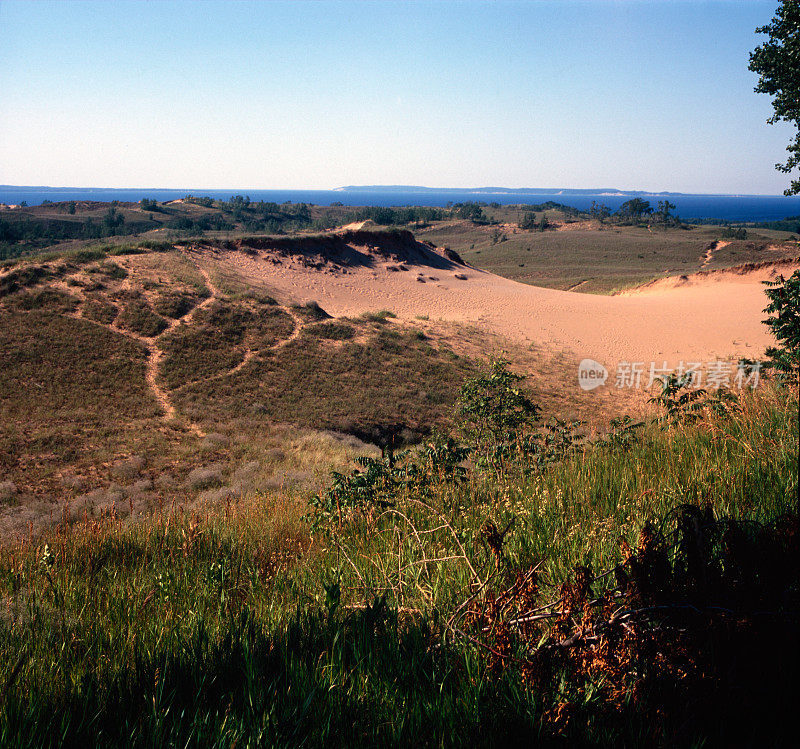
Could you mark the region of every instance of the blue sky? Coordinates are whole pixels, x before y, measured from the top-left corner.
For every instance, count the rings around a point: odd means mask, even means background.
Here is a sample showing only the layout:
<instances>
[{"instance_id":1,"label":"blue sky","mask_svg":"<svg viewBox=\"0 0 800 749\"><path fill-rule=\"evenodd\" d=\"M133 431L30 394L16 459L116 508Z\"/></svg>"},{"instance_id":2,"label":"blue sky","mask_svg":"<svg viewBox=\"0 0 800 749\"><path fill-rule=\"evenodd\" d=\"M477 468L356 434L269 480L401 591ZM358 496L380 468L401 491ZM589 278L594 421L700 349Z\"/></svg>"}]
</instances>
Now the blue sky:
<instances>
[{"instance_id":1,"label":"blue sky","mask_svg":"<svg viewBox=\"0 0 800 749\"><path fill-rule=\"evenodd\" d=\"M720 0L468 2L12 2L0 0L0 183L119 187L267 188L329 188L349 184L419 184L431 186L584 187L737 193L780 194L789 180L773 169L793 133L789 125L767 125L771 99L753 92L757 77L747 70L749 53L760 40L753 29L770 21L778 2Z\"/></svg>"}]
</instances>

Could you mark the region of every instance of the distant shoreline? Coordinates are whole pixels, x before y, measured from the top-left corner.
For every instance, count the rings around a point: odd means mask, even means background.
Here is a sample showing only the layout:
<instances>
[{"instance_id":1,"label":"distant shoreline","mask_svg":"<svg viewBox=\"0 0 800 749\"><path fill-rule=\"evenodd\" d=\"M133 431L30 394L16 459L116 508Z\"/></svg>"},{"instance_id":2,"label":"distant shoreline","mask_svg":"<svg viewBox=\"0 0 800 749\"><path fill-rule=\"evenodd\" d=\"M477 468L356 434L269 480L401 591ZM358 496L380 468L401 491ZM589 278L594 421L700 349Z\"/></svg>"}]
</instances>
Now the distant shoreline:
<instances>
[{"instance_id":1,"label":"distant shoreline","mask_svg":"<svg viewBox=\"0 0 800 749\"><path fill-rule=\"evenodd\" d=\"M433 187L414 185L349 185L329 189L273 188L206 188L150 187L119 187L24 185L0 184L0 192L93 192L162 192L203 195L215 193L235 194L272 193L414 193L503 195L546 195L611 197L685 197L708 198L785 198L782 194L738 193L688 193L669 191L625 190L611 187L595 188L510 188L493 186L487 187Z\"/></svg>"},{"instance_id":2,"label":"distant shoreline","mask_svg":"<svg viewBox=\"0 0 800 749\"><path fill-rule=\"evenodd\" d=\"M557 202L582 210L589 210L593 201L604 204L614 212L627 200L636 197L648 200L656 210L658 200L667 199L677 206L675 213L685 220L715 220L733 222L751 222L774 221L800 215L800 196L789 197L774 195L718 195L624 191L613 188L548 190L544 188L527 188L520 190L505 188L434 188L411 186L348 186L330 190L258 190L171 188L92 188L0 185L0 203L17 206L25 202L31 207L46 201L57 202L74 200L136 202L146 198L164 202L184 197L188 194L226 200L237 194L247 195L254 201L304 203L324 206L339 203L350 206L445 206L449 203L469 202L495 202L506 205L524 205Z\"/></svg>"}]
</instances>

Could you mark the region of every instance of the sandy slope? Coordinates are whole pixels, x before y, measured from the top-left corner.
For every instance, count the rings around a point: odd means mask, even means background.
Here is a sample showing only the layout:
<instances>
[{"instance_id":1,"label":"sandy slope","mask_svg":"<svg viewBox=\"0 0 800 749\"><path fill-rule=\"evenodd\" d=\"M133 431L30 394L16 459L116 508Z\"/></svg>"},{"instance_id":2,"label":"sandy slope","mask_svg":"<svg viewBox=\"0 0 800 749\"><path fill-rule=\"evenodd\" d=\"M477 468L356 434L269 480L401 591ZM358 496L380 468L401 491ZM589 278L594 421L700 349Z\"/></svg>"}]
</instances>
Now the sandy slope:
<instances>
[{"instance_id":1,"label":"sandy slope","mask_svg":"<svg viewBox=\"0 0 800 749\"><path fill-rule=\"evenodd\" d=\"M621 361L666 362L675 368L681 361L704 361L741 356L758 358L771 340L762 322L767 301L761 281L775 276L775 267L760 268L744 273L715 272L696 275L685 281L669 279L625 295L607 296L580 294L524 285L480 270L456 265L437 269L421 264L403 264L404 270L385 258L376 258L372 266L314 268L285 255L278 261L264 252L254 255L231 251L205 254L204 262L220 266L220 271L238 275L300 301L316 301L332 315L352 315L388 308L402 319L413 320L417 316L479 325L519 343L528 342L596 359L611 368ZM777 270L788 276L797 266L781 265Z\"/></svg>"}]
</instances>

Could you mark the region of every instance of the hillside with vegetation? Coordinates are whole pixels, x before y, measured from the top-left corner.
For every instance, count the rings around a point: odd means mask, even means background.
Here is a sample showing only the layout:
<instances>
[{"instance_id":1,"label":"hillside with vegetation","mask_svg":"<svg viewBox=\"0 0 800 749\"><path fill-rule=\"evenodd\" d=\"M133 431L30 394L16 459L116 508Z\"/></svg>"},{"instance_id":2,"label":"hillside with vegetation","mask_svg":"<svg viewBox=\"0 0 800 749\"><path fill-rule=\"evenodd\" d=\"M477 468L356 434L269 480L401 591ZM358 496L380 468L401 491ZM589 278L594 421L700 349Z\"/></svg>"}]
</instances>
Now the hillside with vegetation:
<instances>
[{"instance_id":1,"label":"hillside with vegetation","mask_svg":"<svg viewBox=\"0 0 800 749\"><path fill-rule=\"evenodd\" d=\"M670 746L791 743L792 682L798 664L797 489L796 286L775 274L794 269L795 243L779 235L723 237L724 227L659 226L634 219L576 215L552 205L523 209L472 204L425 211L307 207L289 209L279 231L245 231L252 208L189 199L175 205L88 206L85 211L118 211L124 228L148 213L159 226L97 238L7 238L13 255L0 270L0 425L0 664L0 743L11 746L84 745L510 745ZM521 252L539 259L544 286L566 289L585 275L596 279L576 291L605 291L685 270L701 285L707 272L758 260L773 280L769 299L741 268L732 274L770 306L776 368L756 390L699 390L668 376L645 394L580 394L574 381L577 356L566 348L504 337L482 317L470 325L407 310L439 296L462 308L480 289L542 291L563 316L590 296L520 286L479 269L479 260L515 279L511 259ZM230 219L231 228L177 228L166 223L194 213ZM332 290L365 297L346 314ZM63 215L85 225L84 206Z\"/></svg>"},{"instance_id":2,"label":"hillside with vegetation","mask_svg":"<svg viewBox=\"0 0 800 749\"><path fill-rule=\"evenodd\" d=\"M668 201L659 201L658 210L640 198L631 200L614 213L600 204L585 212L554 202L510 206L476 201L441 207L359 207L257 202L238 194L226 201L192 195L163 204L147 198L138 203L62 202L0 210L0 260L57 250L74 250L104 244L123 244L133 239L156 242L193 238L230 239L245 236L308 233L313 234L352 224L411 229L420 239L453 249L474 266L527 284L592 293L607 293L666 276L799 256L800 221L794 220L756 224L692 224L681 221Z\"/></svg>"}]
</instances>

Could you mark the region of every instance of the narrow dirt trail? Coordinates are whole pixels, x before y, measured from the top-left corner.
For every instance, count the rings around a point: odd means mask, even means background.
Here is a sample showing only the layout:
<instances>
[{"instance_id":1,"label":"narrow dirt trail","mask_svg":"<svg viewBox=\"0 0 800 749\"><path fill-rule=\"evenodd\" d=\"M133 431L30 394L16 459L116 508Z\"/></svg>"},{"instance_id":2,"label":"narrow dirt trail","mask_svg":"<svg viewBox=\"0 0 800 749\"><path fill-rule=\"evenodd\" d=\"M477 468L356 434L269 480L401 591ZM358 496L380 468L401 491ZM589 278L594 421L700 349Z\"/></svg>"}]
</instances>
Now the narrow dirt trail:
<instances>
[{"instance_id":1,"label":"narrow dirt trail","mask_svg":"<svg viewBox=\"0 0 800 749\"><path fill-rule=\"evenodd\" d=\"M284 309L292 318L295 324L295 327L290 336L274 344L269 350L274 351L279 350L295 340L301 335L305 322L290 306Z\"/></svg>"},{"instance_id":2,"label":"narrow dirt trail","mask_svg":"<svg viewBox=\"0 0 800 749\"><path fill-rule=\"evenodd\" d=\"M574 291L588 282L589 279L584 279L579 282L572 285L567 288L566 291Z\"/></svg>"},{"instance_id":3,"label":"narrow dirt trail","mask_svg":"<svg viewBox=\"0 0 800 749\"><path fill-rule=\"evenodd\" d=\"M707 267L714 259L714 253L718 250L722 249L730 244L730 242L720 240L716 240L707 247L700 266L701 270Z\"/></svg>"},{"instance_id":4,"label":"narrow dirt trail","mask_svg":"<svg viewBox=\"0 0 800 749\"><path fill-rule=\"evenodd\" d=\"M161 337L173 331L183 324L190 324L197 312L211 305L218 299L220 292L207 271L192 259L210 294L181 318L169 320L167 327L157 337L149 338L129 330L123 329L116 320L109 325L86 317L82 312L88 298L82 291L78 291L80 306L78 310L66 315L75 319L80 319L136 341L143 345L147 350L145 380L150 390L163 411L163 418L168 421L178 419L178 414L170 396L170 391L164 388L159 381L161 362L165 354L158 342ZM187 421L187 427L198 436L205 436L205 432L195 423ZM248 351L242 361L229 374L239 370L252 358L254 352ZM77 289L68 289L65 284L63 289L74 295Z\"/></svg>"},{"instance_id":5,"label":"narrow dirt trail","mask_svg":"<svg viewBox=\"0 0 800 749\"><path fill-rule=\"evenodd\" d=\"M166 419L170 420L176 418L176 410L167 390L161 387L158 381L161 362L164 356L164 351L158 346L157 339L145 339L149 349L149 353L146 379L152 391L164 410ZM213 304L218 299L219 291L214 284L206 270L200 267L195 263L198 271L202 276L209 292L208 296L181 318L170 321L168 327L160 334L159 338L173 331L181 325L190 323L198 311ZM202 430L194 423L189 423L189 428L199 435L203 436Z\"/></svg>"},{"instance_id":6,"label":"narrow dirt trail","mask_svg":"<svg viewBox=\"0 0 800 749\"><path fill-rule=\"evenodd\" d=\"M155 339L147 341L149 352L146 379L154 395L164 410L164 418L168 420L176 419L177 415L175 407L170 397L170 392L163 388L159 382L160 365L165 353L158 345L158 338L173 331L181 325L188 325L199 311L213 304L219 298L219 290L213 282L207 270L203 268L193 259L195 266L202 277L210 294L181 318L170 321L168 327ZM207 434L195 422L187 421L188 428L198 436L202 437Z\"/></svg>"},{"instance_id":7,"label":"narrow dirt trail","mask_svg":"<svg viewBox=\"0 0 800 749\"><path fill-rule=\"evenodd\" d=\"M239 372L249 363L258 357L259 351L247 348L244 353L243 359L237 364L229 370L215 374L185 383L176 388L171 392L176 392L201 383L208 382L232 376ZM287 338L279 340L274 344L263 350L268 351L274 351L279 350L298 338L302 334L302 329L305 324L301 317L294 312L291 308L282 308L293 319L295 326L292 332Z\"/></svg>"}]
</instances>

